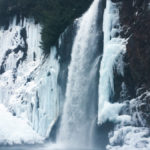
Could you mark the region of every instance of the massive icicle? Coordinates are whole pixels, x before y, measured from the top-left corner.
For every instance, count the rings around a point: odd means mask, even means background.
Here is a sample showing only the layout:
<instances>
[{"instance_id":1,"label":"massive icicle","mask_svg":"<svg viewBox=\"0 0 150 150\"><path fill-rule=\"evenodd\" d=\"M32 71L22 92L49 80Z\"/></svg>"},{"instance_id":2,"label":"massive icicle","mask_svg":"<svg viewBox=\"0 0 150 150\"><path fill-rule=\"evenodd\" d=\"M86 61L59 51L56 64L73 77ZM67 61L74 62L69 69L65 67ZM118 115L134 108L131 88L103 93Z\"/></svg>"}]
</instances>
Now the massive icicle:
<instances>
[{"instance_id":1,"label":"massive icicle","mask_svg":"<svg viewBox=\"0 0 150 150\"><path fill-rule=\"evenodd\" d=\"M104 14L104 21L103 25L104 37L104 49L103 56L100 68L100 72L99 91L99 103L98 108L99 106L98 119L98 123L101 124L107 120L116 120L117 115L121 108L122 104L117 103L113 104L110 103L110 100L113 95L114 90L113 75L113 69L115 62L116 58L120 55L119 54L125 51L125 47L124 40L119 38L120 37L115 37L118 30L120 30L115 27L119 27L119 18L118 9L114 6L116 5L112 3L111 0L107 0L106 7Z\"/></svg>"},{"instance_id":2,"label":"massive icicle","mask_svg":"<svg viewBox=\"0 0 150 150\"><path fill-rule=\"evenodd\" d=\"M34 24L34 20L30 19L25 19L16 26L16 20L15 18L9 26L8 30L0 29L0 83L0 103L4 104L13 115L19 117L27 121L29 125L33 127L34 130L44 137L48 136L51 126L58 117L59 109L59 102L57 82L57 78L59 70L59 66L58 62L56 58L56 49L54 46L51 50L51 53L49 57L45 59L43 55L42 51L40 47L41 35L41 26L38 24Z\"/></svg>"}]
</instances>

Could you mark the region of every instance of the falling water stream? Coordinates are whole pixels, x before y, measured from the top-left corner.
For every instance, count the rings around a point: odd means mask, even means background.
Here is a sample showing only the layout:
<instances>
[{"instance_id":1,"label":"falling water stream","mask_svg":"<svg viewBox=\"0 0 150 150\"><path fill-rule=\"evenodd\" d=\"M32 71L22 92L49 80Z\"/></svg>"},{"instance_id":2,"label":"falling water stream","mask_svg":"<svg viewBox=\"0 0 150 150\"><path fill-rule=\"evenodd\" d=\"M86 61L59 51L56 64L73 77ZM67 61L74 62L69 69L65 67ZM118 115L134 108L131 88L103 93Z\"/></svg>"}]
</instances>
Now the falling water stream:
<instances>
[{"instance_id":1,"label":"falling water stream","mask_svg":"<svg viewBox=\"0 0 150 150\"><path fill-rule=\"evenodd\" d=\"M99 59L97 47L98 43L98 32L97 26L98 12L99 0L95 0L87 12L78 20L78 25L77 34L74 41L71 58L71 63L69 67L68 82L67 84L66 99L64 106L60 128L57 140L57 142L65 147L90 147L90 130L92 123L95 118L96 113L95 108L95 100L97 91L96 86L96 82L97 70L99 63Z\"/></svg>"}]
</instances>

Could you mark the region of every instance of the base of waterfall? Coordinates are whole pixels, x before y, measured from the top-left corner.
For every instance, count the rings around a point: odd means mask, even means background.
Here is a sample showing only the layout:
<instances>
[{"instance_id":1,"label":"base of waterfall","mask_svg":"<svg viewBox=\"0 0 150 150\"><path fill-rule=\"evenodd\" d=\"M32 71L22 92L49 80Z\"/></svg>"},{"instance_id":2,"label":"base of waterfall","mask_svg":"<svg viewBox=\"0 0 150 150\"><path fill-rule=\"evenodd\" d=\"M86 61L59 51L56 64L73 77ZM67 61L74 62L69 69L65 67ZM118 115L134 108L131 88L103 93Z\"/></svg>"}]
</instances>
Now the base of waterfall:
<instances>
[{"instance_id":1,"label":"base of waterfall","mask_svg":"<svg viewBox=\"0 0 150 150\"><path fill-rule=\"evenodd\" d=\"M100 149L90 148L92 149L88 148L80 148L76 149L72 148L65 149L61 148L59 149L55 148L51 148L46 145L23 145L21 146L4 147L0 147L1 150L102 150L104 149Z\"/></svg>"},{"instance_id":2,"label":"base of waterfall","mask_svg":"<svg viewBox=\"0 0 150 150\"><path fill-rule=\"evenodd\" d=\"M12 115L7 109L4 105L0 104L0 145L8 145L19 144L26 143L31 144L38 143L42 143L44 139L35 132L30 126L27 121L23 120L22 119Z\"/></svg>"},{"instance_id":3,"label":"base of waterfall","mask_svg":"<svg viewBox=\"0 0 150 150\"><path fill-rule=\"evenodd\" d=\"M106 150L104 149L99 148L84 146L86 147L79 146L81 145L76 145L76 147L72 146L69 142L67 146L65 144L53 143L49 143L48 141L46 142L45 140L45 143L39 144L22 144L18 145L20 144L16 145L0 146L0 150Z\"/></svg>"}]
</instances>

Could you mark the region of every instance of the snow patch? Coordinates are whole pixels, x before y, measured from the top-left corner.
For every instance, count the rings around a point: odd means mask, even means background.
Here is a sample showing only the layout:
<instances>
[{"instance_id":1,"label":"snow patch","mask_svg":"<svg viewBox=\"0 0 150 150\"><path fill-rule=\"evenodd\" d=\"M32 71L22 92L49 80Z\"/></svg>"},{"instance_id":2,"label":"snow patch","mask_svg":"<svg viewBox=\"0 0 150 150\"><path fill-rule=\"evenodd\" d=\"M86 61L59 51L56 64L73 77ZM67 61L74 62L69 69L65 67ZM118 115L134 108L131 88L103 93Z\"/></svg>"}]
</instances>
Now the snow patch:
<instances>
[{"instance_id":1,"label":"snow patch","mask_svg":"<svg viewBox=\"0 0 150 150\"><path fill-rule=\"evenodd\" d=\"M43 138L36 133L32 128L27 121L12 115L4 105L0 104L0 137L0 145L4 145L9 144L9 145L18 144L27 143L32 144L37 143L41 143L43 142Z\"/></svg>"}]
</instances>

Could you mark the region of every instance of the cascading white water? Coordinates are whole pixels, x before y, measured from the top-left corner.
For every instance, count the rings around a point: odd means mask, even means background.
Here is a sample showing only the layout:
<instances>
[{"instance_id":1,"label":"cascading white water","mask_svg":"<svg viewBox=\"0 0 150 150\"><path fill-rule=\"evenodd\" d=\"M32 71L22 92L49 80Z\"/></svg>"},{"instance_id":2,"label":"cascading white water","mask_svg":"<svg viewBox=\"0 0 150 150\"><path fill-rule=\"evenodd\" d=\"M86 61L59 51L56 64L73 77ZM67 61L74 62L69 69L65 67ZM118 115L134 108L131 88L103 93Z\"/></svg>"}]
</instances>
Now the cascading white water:
<instances>
[{"instance_id":1,"label":"cascading white water","mask_svg":"<svg viewBox=\"0 0 150 150\"><path fill-rule=\"evenodd\" d=\"M78 29L73 46L71 58L71 63L69 67L68 81L67 85L66 98L60 129L57 140L57 143L61 143L65 146L72 146L70 147L78 146L76 147L88 146L88 142L89 130L93 119L95 119L94 114L95 109L94 108L94 94L96 90L94 88L94 81L96 77L97 69L99 61L99 56L96 54L97 52L98 37L97 26L98 10L99 0L95 0L87 12L78 20Z\"/></svg>"}]
</instances>

